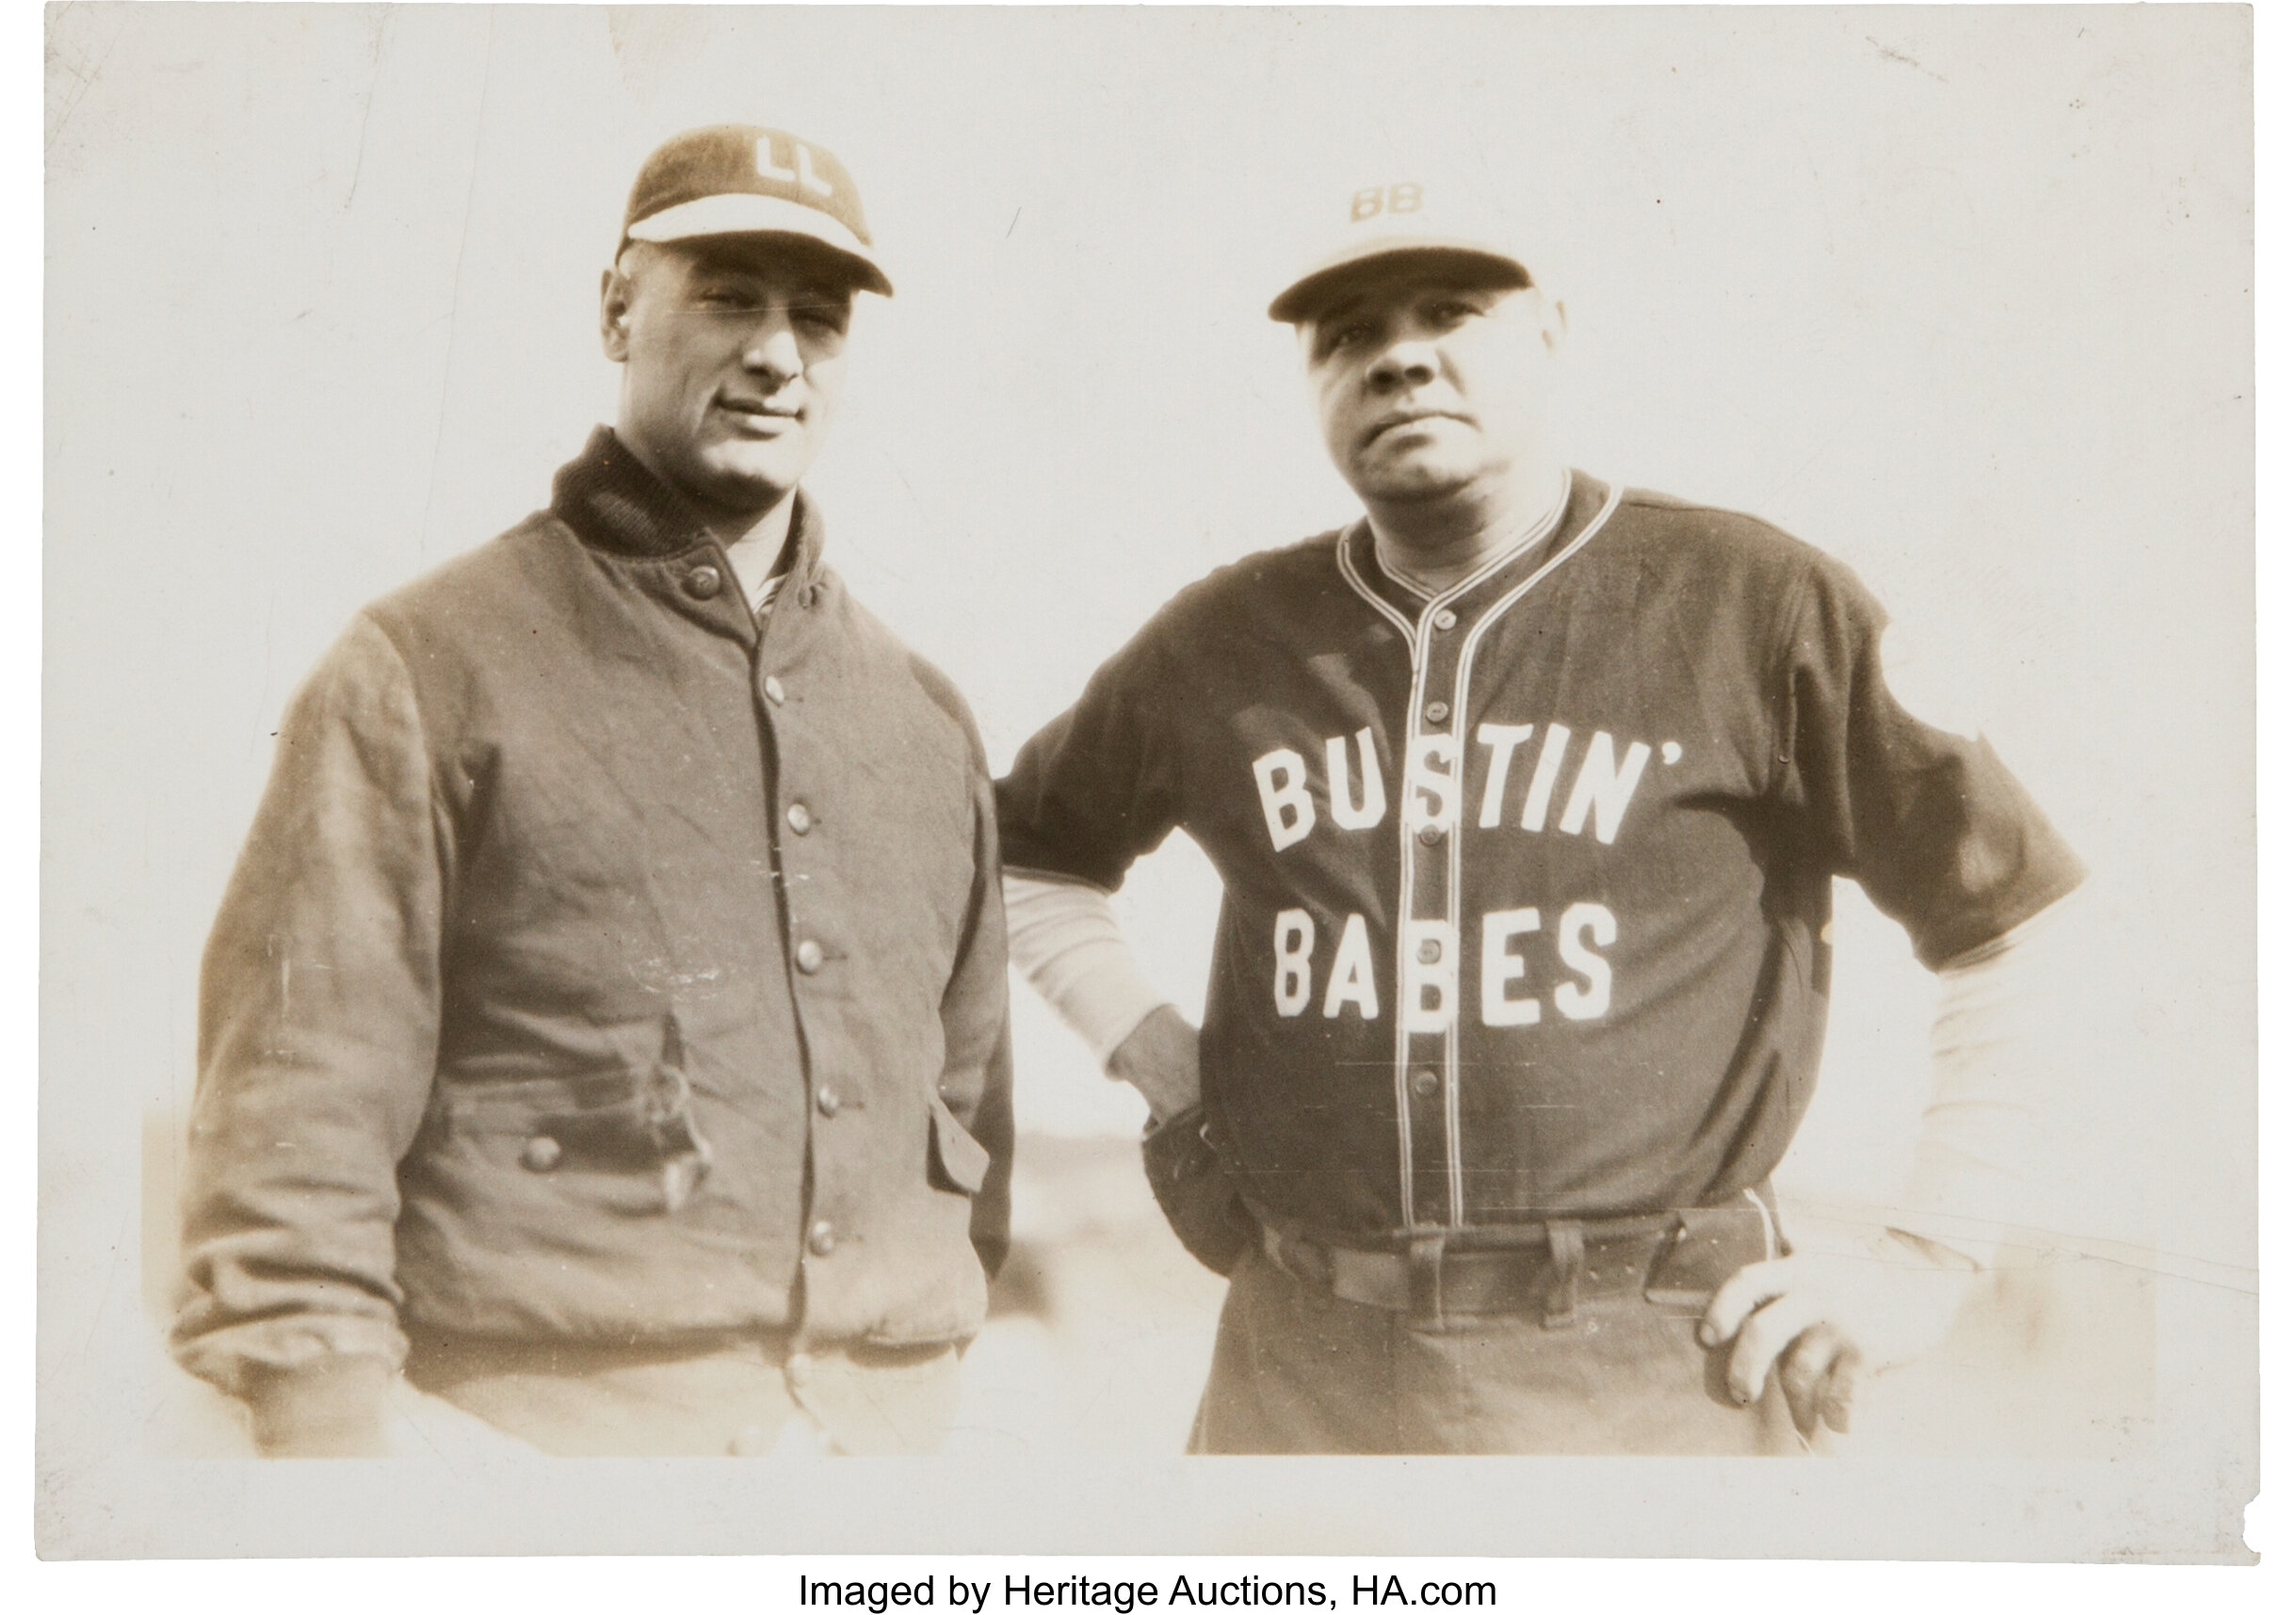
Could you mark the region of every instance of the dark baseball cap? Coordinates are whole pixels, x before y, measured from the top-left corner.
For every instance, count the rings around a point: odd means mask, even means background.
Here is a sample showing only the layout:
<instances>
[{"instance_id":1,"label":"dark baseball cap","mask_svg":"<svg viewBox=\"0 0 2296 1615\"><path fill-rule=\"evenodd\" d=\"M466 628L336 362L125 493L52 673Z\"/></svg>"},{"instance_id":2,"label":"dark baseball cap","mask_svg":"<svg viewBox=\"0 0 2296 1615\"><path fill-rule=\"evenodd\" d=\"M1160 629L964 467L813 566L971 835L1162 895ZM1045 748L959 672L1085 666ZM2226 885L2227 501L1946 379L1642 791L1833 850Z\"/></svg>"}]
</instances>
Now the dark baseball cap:
<instances>
[{"instance_id":1,"label":"dark baseball cap","mask_svg":"<svg viewBox=\"0 0 2296 1615\"><path fill-rule=\"evenodd\" d=\"M686 132L662 144L645 160L630 194L618 252L633 241L660 243L726 235L765 235L799 238L826 250L850 272L857 286L890 297L894 289L879 265L852 178L832 152L784 131L746 124L721 124Z\"/></svg>"}]
</instances>

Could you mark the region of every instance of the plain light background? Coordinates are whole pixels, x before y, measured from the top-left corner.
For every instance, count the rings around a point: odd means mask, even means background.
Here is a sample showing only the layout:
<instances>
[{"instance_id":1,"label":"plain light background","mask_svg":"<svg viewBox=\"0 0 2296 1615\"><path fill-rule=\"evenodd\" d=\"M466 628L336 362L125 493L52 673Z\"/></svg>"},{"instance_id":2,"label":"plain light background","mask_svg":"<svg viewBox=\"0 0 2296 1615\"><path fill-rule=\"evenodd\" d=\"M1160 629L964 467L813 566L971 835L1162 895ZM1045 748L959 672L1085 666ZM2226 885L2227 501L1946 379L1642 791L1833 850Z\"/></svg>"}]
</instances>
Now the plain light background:
<instances>
[{"instance_id":1,"label":"plain light background","mask_svg":"<svg viewBox=\"0 0 2296 1615\"><path fill-rule=\"evenodd\" d=\"M1352 507L1316 447L1290 336L1262 316L1303 214L1381 180L1462 171L1513 211L1570 315L1567 449L1593 473L1755 512L1846 558L1894 610L1893 681L1917 712L1987 734L2095 870L2098 1024L2086 1028L2065 1232L2142 1245L2217 1277L2232 1298L2162 1386L2214 1476L2177 1513L2043 1522L2033 1539L2202 1553L2253 1469L2255 1208L2251 240L2247 20L2234 8L1723 12L836 12L221 7L57 13L49 71L41 1329L49 1462L89 1467L137 1372L140 1119L189 1098L197 951L269 763L269 733L293 685L361 603L517 521L613 400L594 333L596 285L635 164L664 135L718 118L774 122L835 149L855 174L899 295L857 322L849 404L816 476L836 561L862 598L968 691L998 765L1158 603L1211 566L1346 520ZM1869 1196L1899 1169L1919 1107L1930 988L1897 934L1845 893L1835 1019L1819 1106L1781 1181L1812 1192ZM1151 971L1189 1009L1200 999L1212 880L1179 845L1142 869L1124 900ZM1128 1130L1139 1109L1021 996L1022 1124L1055 1132ZM1981 1530L1948 1508L1926 1531Z\"/></svg>"}]
</instances>

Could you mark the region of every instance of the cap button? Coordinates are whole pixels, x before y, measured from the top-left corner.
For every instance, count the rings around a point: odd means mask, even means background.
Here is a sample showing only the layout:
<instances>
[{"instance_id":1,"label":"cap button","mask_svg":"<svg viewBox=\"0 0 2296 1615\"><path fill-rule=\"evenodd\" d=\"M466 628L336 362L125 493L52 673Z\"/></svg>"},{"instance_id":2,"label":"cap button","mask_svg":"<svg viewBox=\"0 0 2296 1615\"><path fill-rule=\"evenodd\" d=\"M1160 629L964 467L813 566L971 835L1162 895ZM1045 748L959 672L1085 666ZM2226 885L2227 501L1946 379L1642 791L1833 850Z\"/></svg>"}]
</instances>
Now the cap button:
<instances>
[{"instance_id":1,"label":"cap button","mask_svg":"<svg viewBox=\"0 0 2296 1615\"><path fill-rule=\"evenodd\" d=\"M715 566L700 565L687 572L682 581L683 588L689 596L697 600L707 600L717 596L722 586L722 576Z\"/></svg>"},{"instance_id":2,"label":"cap button","mask_svg":"<svg viewBox=\"0 0 2296 1615\"><path fill-rule=\"evenodd\" d=\"M765 693L768 700L777 705L783 703L785 699L785 691L777 677L768 675L764 684Z\"/></svg>"}]
</instances>

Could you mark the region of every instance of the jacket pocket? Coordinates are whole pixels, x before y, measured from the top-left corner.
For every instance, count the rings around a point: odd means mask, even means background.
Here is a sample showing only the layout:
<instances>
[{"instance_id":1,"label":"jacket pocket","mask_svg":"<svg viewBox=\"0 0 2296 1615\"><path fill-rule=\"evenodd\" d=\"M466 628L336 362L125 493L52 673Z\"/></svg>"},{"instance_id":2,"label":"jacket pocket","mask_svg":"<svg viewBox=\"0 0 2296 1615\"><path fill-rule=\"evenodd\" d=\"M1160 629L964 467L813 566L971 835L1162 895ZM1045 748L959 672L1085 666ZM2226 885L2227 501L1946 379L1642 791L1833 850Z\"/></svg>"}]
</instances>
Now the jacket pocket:
<instances>
[{"instance_id":1,"label":"jacket pocket","mask_svg":"<svg viewBox=\"0 0 2296 1615\"><path fill-rule=\"evenodd\" d=\"M623 1068L575 1074L498 1079L445 1093L441 1105L443 1125L474 1140L486 1156L539 1177L563 1176L606 1192L597 1196L628 1214L675 1213L688 1202L710 1170L712 1152L696 1121L675 1021L667 1022L662 1060L642 1072Z\"/></svg>"},{"instance_id":2,"label":"jacket pocket","mask_svg":"<svg viewBox=\"0 0 2296 1615\"><path fill-rule=\"evenodd\" d=\"M932 1178L935 1187L968 1195L976 1194L984 1184L991 1163L990 1152L968 1132L936 1094L930 1101Z\"/></svg>"}]
</instances>

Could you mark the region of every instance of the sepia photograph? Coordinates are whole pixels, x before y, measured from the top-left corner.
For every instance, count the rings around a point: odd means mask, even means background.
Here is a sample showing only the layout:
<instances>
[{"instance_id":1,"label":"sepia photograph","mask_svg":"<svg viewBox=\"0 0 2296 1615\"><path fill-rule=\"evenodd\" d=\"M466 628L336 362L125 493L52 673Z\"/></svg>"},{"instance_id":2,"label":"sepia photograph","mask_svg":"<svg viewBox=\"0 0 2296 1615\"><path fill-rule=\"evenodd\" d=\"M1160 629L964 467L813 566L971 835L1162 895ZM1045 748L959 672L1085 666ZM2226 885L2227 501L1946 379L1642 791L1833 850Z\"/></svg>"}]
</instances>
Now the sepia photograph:
<instances>
[{"instance_id":1,"label":"sepia photograph","mask_svg":"<svg viewBox=\"0 0 2296 1615\"><path fill-rule=\"evenodd\" d=\"M1133 8L90 4L47 8L37 1546L49 1559L559 1554L1530 1555L2242 1563L2259 1473L2254 18L2240 6Z\"/></svg>"}]
</instances>

